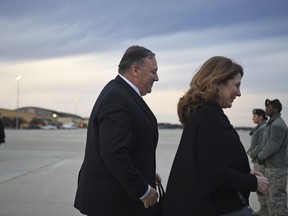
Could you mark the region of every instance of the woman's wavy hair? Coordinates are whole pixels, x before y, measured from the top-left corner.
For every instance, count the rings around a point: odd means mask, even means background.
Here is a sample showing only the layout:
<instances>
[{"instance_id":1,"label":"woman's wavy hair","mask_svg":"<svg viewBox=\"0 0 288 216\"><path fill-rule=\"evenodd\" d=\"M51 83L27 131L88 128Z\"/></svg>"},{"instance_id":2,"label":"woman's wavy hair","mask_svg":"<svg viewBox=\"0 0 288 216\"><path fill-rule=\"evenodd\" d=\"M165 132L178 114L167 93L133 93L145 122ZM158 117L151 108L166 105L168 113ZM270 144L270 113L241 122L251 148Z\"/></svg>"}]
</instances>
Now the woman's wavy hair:
<instances>
[{"instance_id":1,"label":"woman's wavy hair","mask_svg":"<svg viewBox=\"0 0 288 216\"><path fill-rule=\"evenodd\" d=\"M222 56L214 56L205 62L194 76L190 84L190 88L179 100L177 110L179 119L182 125L185 125L190 122L193 115L198 107L202 105L206 102L218 102L218 88L220 84L225 84L229 80L233 79L235 75L240 73L242 78L244 73L242 66L241 66L230 59Z\"/></svg>"}]
</instances>

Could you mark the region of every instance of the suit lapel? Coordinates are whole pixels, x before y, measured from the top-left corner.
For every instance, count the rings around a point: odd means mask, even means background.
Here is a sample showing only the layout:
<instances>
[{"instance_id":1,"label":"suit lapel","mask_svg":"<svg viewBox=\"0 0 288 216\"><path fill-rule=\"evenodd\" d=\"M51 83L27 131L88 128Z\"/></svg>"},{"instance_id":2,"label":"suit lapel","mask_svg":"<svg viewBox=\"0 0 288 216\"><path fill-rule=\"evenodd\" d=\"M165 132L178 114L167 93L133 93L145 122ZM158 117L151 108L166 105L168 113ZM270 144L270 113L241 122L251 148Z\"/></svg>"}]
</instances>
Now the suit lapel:
<instances>
[{"instance_id":1,"label":"suit lapel","mask_svg":"<svg viewBox=\"0 0 288 216\"><path fill-rule=\"evenodd\" d=\"M155 142L157 145L158 137L158 127L157 120L155 116L151 110L143 99L128 83L119 76L118 75L115 79L115 81L119 83L124 86L127 90L132 96L135 101L139 106L146 114L147 116L151 121L153 126L155 137L156 138Z\"/></svg>"}]
</instances>

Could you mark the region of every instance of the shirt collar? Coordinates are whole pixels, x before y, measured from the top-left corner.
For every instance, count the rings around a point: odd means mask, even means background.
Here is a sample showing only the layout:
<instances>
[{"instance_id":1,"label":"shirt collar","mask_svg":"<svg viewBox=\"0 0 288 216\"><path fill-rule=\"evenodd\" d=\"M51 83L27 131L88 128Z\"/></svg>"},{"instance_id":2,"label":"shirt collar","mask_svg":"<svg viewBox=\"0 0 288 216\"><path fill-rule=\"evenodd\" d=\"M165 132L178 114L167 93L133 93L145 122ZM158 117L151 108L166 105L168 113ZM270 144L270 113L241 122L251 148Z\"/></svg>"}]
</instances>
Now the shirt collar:
<instances>
[{"instance_id":1,"label":"shirt collar","mask_svg":"<svg viewBox=\"0 0 288 216\"><path fill-rule=\"evenodd\" d=\"M120 73L119 76L131 86L137 93L140 97L142 97L138 88L126 78L122 75Z\"/></svg>"}]
</instances>

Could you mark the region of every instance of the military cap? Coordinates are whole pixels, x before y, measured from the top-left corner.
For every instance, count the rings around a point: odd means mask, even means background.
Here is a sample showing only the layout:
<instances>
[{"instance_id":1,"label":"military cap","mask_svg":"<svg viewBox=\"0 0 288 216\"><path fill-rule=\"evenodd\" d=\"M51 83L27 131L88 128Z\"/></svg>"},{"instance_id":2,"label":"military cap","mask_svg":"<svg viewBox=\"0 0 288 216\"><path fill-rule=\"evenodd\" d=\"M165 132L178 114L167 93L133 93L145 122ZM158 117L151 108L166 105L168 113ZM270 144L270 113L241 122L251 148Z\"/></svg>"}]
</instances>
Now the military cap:
<instances>
[{"instance_id":1,"label":"military cap","mask_svg":"<svg viewBox=\"0 0 288 216\"><path fill-rule=\"evenodd\" d=\"M282 105L278 99L271 100L267 99L265 101L265 107L267 107L267 105L271 105L276 108L277 108L280 113L282 109Z\"/></svg>"},{"instance_id":2,"label":"military cap","mask_svg":"<svg viewBox=\"0 0 288 216\"><path fill-rule=\"evenodd\" d=\"M262 109L253 109L252 113L253 111L253 114L265 116L266 115L264 110Z\"/></svg>"}]
</instances>

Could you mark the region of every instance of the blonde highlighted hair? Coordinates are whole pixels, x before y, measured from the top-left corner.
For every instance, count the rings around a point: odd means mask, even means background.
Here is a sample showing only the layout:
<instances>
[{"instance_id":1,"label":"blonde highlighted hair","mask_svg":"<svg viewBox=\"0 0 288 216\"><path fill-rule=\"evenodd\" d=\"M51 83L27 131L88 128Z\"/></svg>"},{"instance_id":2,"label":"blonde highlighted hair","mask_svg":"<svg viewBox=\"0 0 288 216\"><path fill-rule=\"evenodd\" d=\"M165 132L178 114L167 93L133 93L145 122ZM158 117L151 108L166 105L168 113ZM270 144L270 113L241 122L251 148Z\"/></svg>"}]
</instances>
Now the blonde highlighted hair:
<instances>
[{"instance_id":1,"label":"blonde highlighted hair","mask_svg":"<svg viewBox=\"0 0 288 216\"><path fill-rule=\"evenodd\" d=\"M242 78L244 73L242 66L241 66L230 59L222 56L214 56L206 61L200 68L194 76L190 84L190 88L179 100L177 110L179 119L182 124L185 125L190 121L197 108L202 105L206 102L216 102L218 99L218 88L220 84L225 84L229 80L233 79L235 75L240 73Z\"/></svg>"}]
</instances>

